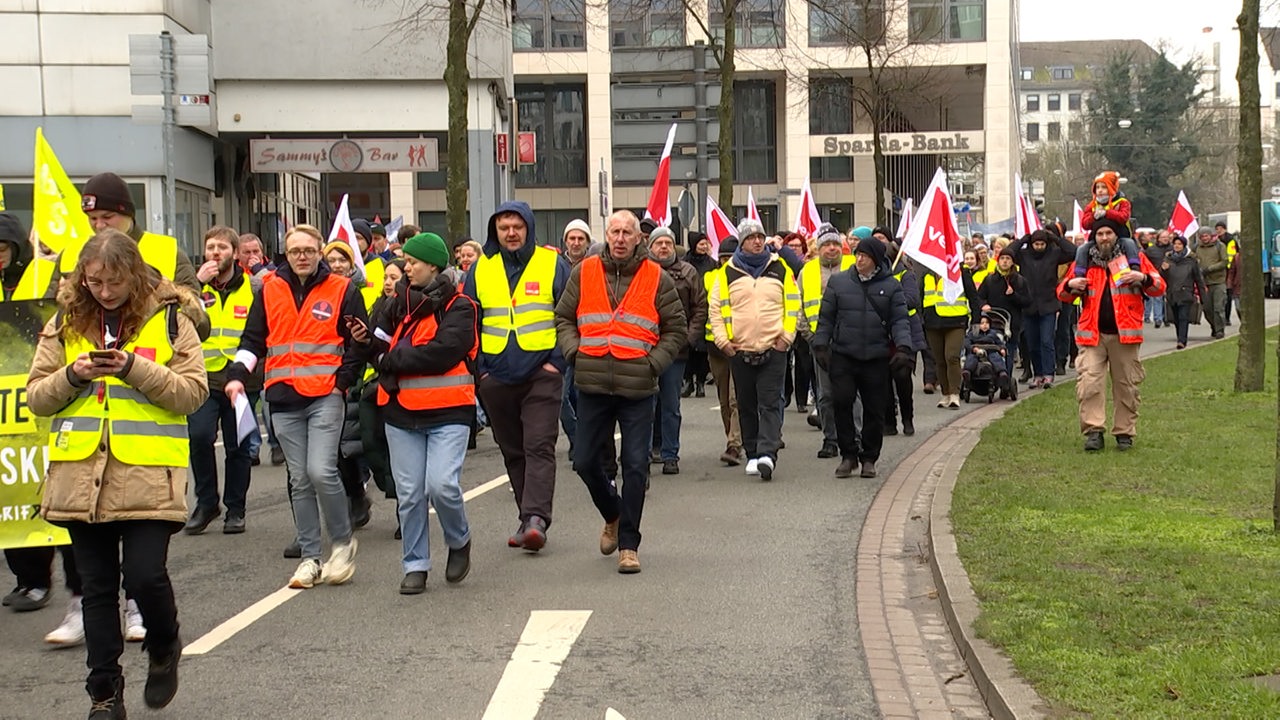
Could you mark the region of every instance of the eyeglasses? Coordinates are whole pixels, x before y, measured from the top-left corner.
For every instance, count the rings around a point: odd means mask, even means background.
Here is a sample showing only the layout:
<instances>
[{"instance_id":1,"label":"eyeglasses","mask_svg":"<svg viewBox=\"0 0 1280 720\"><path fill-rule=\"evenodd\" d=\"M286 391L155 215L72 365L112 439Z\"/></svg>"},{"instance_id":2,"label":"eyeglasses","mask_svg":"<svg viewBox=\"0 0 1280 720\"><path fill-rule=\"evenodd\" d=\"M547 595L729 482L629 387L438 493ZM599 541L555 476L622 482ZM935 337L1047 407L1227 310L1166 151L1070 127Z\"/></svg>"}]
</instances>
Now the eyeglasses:
<instances>
[{"instance_id":1,"label":"eyeglasses","mask_svg":"<svg viewBox=\"0 0 1280 720\"><path fill-rule=\"evenodd\" d=\"M315 257L319 255L319 250L314 248L294 248L286 252L287 256L293 258L297 259L305 257Z\"/></svg>"}]
</instances>

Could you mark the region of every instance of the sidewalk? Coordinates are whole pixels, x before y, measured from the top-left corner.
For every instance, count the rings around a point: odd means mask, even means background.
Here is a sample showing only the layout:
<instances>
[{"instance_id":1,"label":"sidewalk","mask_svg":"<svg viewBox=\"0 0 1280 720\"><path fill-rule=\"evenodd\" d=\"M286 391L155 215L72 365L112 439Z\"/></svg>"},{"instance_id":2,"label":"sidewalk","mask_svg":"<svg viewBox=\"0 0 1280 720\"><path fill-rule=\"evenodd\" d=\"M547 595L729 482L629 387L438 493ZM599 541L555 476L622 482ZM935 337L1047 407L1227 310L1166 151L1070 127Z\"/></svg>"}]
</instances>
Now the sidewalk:
<instances>
[{"instance_id":1,"label":"sidewalk","mask_svg":"<svg viewBox=\"0 0 1280 720\"><path fill-rule=\"evenodd\" d=\"M1014 670L1006 657L977 636L973 628L981 609L958 555L950 521L951 492L968 453L975 447L984 428L1002 416L1011 403L999 402L961 416L926 440L916 451L901 462L887 478L868 511L860 539L857 560L857 615L875 699L885 719L917 718L928 720L995 718L1002 720L1047 717L1049 706ZM1147 327L1143 359L1174 351L1173 330ZM1280 303L1266 302L1266 325L1273 326L1280 317ZM1208 326L1191 326L1192 348L1201 344ZM1049 392L1072 392L1073 371ZM1228 338L1238 333L1237 325L1228 328Z\"/></svg>"}]
</instances>

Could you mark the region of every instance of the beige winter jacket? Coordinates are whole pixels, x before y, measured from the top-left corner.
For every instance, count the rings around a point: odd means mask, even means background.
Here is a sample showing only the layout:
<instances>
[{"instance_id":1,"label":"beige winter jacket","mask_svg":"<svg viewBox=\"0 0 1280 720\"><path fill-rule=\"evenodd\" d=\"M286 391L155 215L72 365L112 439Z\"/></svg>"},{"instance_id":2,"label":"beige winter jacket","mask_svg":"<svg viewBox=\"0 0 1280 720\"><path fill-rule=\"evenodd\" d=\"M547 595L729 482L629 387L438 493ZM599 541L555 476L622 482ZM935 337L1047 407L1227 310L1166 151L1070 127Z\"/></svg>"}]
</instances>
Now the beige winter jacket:
<instances>
[{"instance_id":1,"label":"beige winter jacket","mask_svg":"<svg viewBox=\"0 0 1280 720\"><path fill-rule=\"evenodd\" d=\"M713 286L708 297L709 319L716 346L724 351L731 343L721 309L722 299L728 298L732 321L732 341L738 351L755 353L770 349L780 338L788 348L794 341L796 321L793 313L788 322L786 310L786 296L789 291L795 295L794 304L799 306L799 296L789 271L781 259L774 258L759 278L754 278L732 260L725 266L723 275ZM727 293L721 281L728 279Z\"/></svg>"},{"instance_id":2,"label":"beige winter jacket","mask_svg":"<svg viewBox=\"0 0 1280 720\"><path fill-rule=\"evenodd\" d=\"M42 518L55 523L68 521L107 522L122 520L163 520L181 523L186 521L187 467L130 466L117 460L108 450L111 441L104 423L103 441L93 456L77 462L51 462L48 469L41 509ZM179 304L184 311L177 313L178 332L173 344L174 355L167 367L137 355L123 380L155 404L178 414L189 415L202 405L209 396L201 342L187 312L200 308L200 302L190 290L161 280L148 302L151 307ZM61 315L57 315L43 328L27 383L27 400L30 411L39 416L53 416L76 398L82 390L71 383L62 340L56 325ZM86 338L99 347L96 331Z\"/></svg>"}]
</instances>

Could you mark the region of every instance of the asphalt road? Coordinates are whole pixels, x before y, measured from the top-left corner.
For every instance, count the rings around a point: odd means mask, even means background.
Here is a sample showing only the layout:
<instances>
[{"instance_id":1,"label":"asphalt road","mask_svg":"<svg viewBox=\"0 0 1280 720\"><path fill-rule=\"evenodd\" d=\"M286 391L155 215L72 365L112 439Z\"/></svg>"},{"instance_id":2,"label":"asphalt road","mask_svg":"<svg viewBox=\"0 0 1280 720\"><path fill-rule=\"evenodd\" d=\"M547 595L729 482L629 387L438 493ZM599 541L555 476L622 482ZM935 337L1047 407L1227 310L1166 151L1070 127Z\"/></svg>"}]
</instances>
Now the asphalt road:
<instances>
[{"instance_id":1,"label":"asphalt road","mask_svg":"<svg viewBox=\"0 0 1280 720\"><path fill-rule=\"evenodd\" d=\"M492 717L595 718L692 718L877 718L856 622L853 569L863 518L881 480L834 479L835 461L815 458L821 436L792 408L786 413L783 450L773 482L767 484L717 462L723 443L714 397L685 400L681 476L654 475L645 510L640 575L618 575L615 556L602 557L596 547L602 522L561 450L555 517L547 547L537 554L507 548L505 541L518 522L510 492L504 484L467 501L474 541L472 573L457 587L443 583L444 544L432 527L437 566L423 596L399 596L400 556L392 502L376 497L373 521L361 532L357 572L350 585L279 594L288 598L205 654L183 658L179 693L164 718L481 718L493 700ZM283 587L297 563L280 555L294 534L280 467L256 467L245 535L223 536L217 520L202 537L174 536L169 565L187 645ZM50 607L27 615L0 611L0 671L7 680L0 701L0 718L78 718L87 713L83 648L52 650L41 639L61 618L67 595L59 588ZM979 405L949 411L934 407L938 396L917 395L916 437L886 437L880 478L940 425ZM556 668L556 632L527 636L518 664L502 680L527 624L538 611L581 611L576 615L557 616L564 659L537 712L538 678L549 678ZM499 452L487 432L464 465L464 489L476 488L504 474ZM135 714L148 715L141 698L146 656L133 644L125 653L126 703ZM1172 340L1172 329L1151 331L1152 341ZM1192 328L1193 342L1208 333L1205 325ZM495 692L514 704L499 706Z\"/></svg>"}]
</instances>

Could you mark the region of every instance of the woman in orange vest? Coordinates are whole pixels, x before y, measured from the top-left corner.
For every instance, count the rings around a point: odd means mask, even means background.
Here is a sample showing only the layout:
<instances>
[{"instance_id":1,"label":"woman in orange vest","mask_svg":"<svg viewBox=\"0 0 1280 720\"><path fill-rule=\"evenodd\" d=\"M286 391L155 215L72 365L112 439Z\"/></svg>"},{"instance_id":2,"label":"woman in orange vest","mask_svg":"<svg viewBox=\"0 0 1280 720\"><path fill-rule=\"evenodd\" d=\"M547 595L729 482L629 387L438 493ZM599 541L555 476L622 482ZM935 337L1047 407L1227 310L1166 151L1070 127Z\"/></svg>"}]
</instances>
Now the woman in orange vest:
<instances>
[{"instance_id":1,"label":"woman in orange vest","mask_svg":"<svg viewBox=\"0 0 1280 720\"><path fill-rule=\"evenodd\" d=\"M422 594L432 564L428 541L428 500L435 509L449 550L445 581L457 584L469 574L471 539L459 481L476 410L474 363L479 346L476 303L458 292L452 281L441 272L449 265L449 253L442 238L432 233L421 233L404 242L405 283L375 332L376 365L379 371L378 403L385 421L403 543L401 594Z\"/></svg>"}]
</instances>

